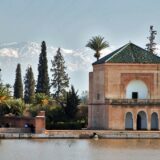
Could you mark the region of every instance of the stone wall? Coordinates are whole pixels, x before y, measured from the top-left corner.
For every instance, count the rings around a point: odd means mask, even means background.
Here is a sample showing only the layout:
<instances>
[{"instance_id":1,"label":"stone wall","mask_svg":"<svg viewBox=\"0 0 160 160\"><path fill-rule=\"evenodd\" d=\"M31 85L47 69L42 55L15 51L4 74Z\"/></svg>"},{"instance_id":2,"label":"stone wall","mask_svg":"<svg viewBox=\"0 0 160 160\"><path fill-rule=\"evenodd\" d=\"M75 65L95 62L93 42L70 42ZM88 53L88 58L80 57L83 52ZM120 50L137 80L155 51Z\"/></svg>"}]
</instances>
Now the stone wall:
<instances>
[{"instance_id":1,"label":"stone wall","mask_svg":"<svg viewBox=\"0 0 160 160\"><path fill-rule=\"evenodd\" d=\"M99 129L120 129L125 130L125 114L130 111L133 115L134 126L134 130L137 129L136 123L137 119L137 113L140 111L144 111L147 116L147 129L150 130L151 128L151 115L153 111L157 113L159 119L160 113L160 105L147 105L143 106L139 105L133 107L129 105L125 106L121 104L114 106L106 104L106 99L126 99L126 88L129 82L133 80L139 80L143 81L146 85L148 89L148 99L160 99L160 64L121 64L105 63L107 64L93 65L93 72L90 72L89 79L89 94L88 117L88 128Z\"/></svg>"},{"instance_id":2,"label":"stone wall","mask_svg":"<svg viewBox=\"0 0 160 160\"><path fill-rule=\"evenodd\" d=\"M126 138L124 139L131 138L142 138L140 139L147 138L160 138L160 131L122 131L124 130L119 131L103 130L46 130L45 132L45 136L48 138L93 138L93 136L95 133L97 134L99 138Z\"/></svg>"},{"instance_id":3,"label":"stone wall","mask_svg":"<svg viewBox=\"0 0 160 160\"><path fill-rule=\"evenodd\" d=\"M90 104L99 103L104 103L105 98L112 98L110 99L117 98L126 98L126 87L130 81L135 80L141 80L147 85L149 92L150 98L153 99L160 99L160 65L154 64L111 64L107 63L109 64L97 65L93 66L93 72L89 72L89 102Z\"/></svg>"},{"instance_id":4,"label":"stone wall","mask_svg":"<svg viewBox=\"0 0 160 160\"><path fill-rule=\"evenodd\" d=\"M133 130L137 130L137 116L140 111L144 111L146 115L147 121L147 130L151 130L151 117L152 113L156 113L158 114L159 130L160 128L160 118L159 120L160 112L160 106L123 106L119 105L113 106L115 105L110 105L109 108L109 128L115 130L125 130L125 121L126 115L128 112L132 113L133 119Z\"/></svg>"},{"instance_id":5,"label":"stone wall","mask_svg":"<svg viewBox=\"0 0 160 160\"><path fill-rule=\"evenodd\" d=\"M14 131L20 132L25 131L23 132L27 131L28 133L28 130L25 130L25 124L29 124L28 125L31 130L31 132L39 133L43 133L45 129L45 113L44 111L40 111L38 115L35 117L0 117L0 133L5 131L5 132L9 132L10 133L11 131L16 132Z\"/></svg>"},{"instance_id":6,"label":"stone wall","mask_svg":"<svg viewBox=\"0 0 160 160\"><path fill-rule=\"evenodd\" d=\"M35 118L29 117L0 117L0 126L3 127L19 128L24 128L25 126L25 124L29 124L35 126Z\"/></svg>"},{"instance_id":7,"label":"stone wall","mask_svg":"<svg viewBox=\"0 0 160 160\"><path fill-rule=\"evenodd\" d=\"M108 108L105 106L107 105L99 104L97 105L89 105L89 113L88 118L89 116L88 123L88 129L93 129L91 128L98 129L107 129L108 127L108 119L109 115L108 114L108 110L107 112Z\"/></svg>"},{"instance_id":8,"label":"stone wall","mask_svg":"<svg viewBox=\"0 0 160 160\"><path fill-rule=\"evenodd\" d=\"M45 124L46 126L45 121L45 113L46 112L42 111L36 116L35 121L35 132L38 133L43 133L45 130Z\"/></svg>"},{"instance_id":9,"label":"stone wall","mask_svg":"<svg viewBox=\"0 0 160 160\"><path fill-rule=\"evenodd\" d=\"M29 128L0 128L0 133L31 133L31 129Z\"/></svg>"},{"instance_id":10,"label":"stone wall","mask_svg":"<svg viewBox=\"0 0 160 160\"><path fill-rule=\"evenodd\" d=\"M142 80L147 86L149 90L149 94L151 99L160 99L160 75L160 65L152 64L109 64L105 65L105 97L113 99L114 98L127 98L125 97L126 91L126 87L130 81L135 80Z\"/></svg>"}]
</instances>

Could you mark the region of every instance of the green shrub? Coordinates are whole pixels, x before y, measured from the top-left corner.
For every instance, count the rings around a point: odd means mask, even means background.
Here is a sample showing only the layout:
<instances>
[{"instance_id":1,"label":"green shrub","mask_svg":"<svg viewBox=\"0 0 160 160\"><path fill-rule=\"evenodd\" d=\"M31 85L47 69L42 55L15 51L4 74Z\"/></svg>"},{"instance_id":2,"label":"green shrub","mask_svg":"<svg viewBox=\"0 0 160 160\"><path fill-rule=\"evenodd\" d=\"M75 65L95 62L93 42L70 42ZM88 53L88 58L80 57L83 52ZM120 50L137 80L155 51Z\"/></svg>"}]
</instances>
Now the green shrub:
<instances>
[{"instance_id":1,"label":"green shrub","mask_svg":"<svg viewBox=\"0 0 160 160\"><path fill-rule=\"evenodd\" d=\"M22 116L25 109L26 108L24 103L22 99L9 99L7 100L6 100L2 103L0 103L0 116L5 116L3 115L11 113L18 116Z\"/></svg>"},{"instance_id":2,"label":"green shrub","mask_svg":"<svg viewBox=\"0 0 160 160\"><path fill-rule=\"evenodd\" d=\"M6 103L8 106L10 110L10 113L20 116L22 116L24 111L26 107L24 101L21 99L10 99L6 101Z\"/></svg>"},{"instance_id":3,"label":"green shrub","mask_svg":"<svg viewBox=\"0 0 160 160\"><path fill-rule=\"evenodd\" d=\"M0 103L0 116L4 116L6 114L10 113L10 110L9 108L6 104L2 103L4 104Z\"/></svg>"}]
</instances>

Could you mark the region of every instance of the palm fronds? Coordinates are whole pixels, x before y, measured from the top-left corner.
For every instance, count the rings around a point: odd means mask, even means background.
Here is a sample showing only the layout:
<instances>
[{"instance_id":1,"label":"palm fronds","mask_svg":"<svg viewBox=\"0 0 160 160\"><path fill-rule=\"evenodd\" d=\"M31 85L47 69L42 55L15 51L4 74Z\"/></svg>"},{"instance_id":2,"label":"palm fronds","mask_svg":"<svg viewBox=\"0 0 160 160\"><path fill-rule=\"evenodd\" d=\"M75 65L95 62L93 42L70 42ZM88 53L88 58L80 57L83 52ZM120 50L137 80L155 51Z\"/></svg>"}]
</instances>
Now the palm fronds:
<instances>
[{"instance_id":1,"label":"palm fronds","mask_svg":"<svg viewBox=\"0 0 160 160\"><path fill-rule=\"evenodd\" d=\"M109 47L109 43L105 41L104 42L104 37L98 36L94 36L96 37L92 37L88 42L86 45L86 47L88 47L96 52L94 56L98 59L97 60L99 59L100 55L100 51L108 47Z\"/></svg>"}]
</instances>

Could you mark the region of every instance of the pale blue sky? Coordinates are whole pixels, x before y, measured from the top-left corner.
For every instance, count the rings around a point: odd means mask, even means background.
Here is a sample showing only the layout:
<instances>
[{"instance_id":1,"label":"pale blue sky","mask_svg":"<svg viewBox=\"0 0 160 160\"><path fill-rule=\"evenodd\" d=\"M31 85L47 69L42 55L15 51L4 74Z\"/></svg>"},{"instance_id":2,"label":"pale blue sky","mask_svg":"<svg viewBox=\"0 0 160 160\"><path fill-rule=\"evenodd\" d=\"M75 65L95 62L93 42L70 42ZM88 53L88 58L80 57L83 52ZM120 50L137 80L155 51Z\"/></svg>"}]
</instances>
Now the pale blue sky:
<instances>
[{"instance_id":1,"label":"pale blue sky","mask_svg":"<svg viewBox=\"0 0 160 160\"><path fill-rule=\"evenodd\" d=\"M149 34L149 26L154 24L154 28L159 32L156 38L156 42L160 43L160 0L0 0L0 43L9 42L17 42L34 41L39 43L43 40L45 40L47 44L56 47L60 47L74 50L84 48L87 42L92 36L101 35L107 40L114 49L131 41L136 44L144 47L147 42L147 37ZM78 89L88 89L88 71L73 73L71 79Z\"/></svg>"},{"instance_id":2,"label":"pale blue sky","mask_svg":"<svg viewBox=\"0 0 160 160\"><path fill-rule=\"evenodd\" d=\"M107 41L109 41L111 45L119 46L122 45L130 40L142 46L146 43L146 36L148 36L148 31L149 25L154 25L157 30L159 30L160 24L159 18L160 18L160 0L0 0L0 42L25 41L36 41L41 42L42 40L46 40L46 42L54 46L60 46L66 48L72 48L72 49L84 47L89 38L94 35L101 35L105 37Z\"/></svg>"}]
</instances>

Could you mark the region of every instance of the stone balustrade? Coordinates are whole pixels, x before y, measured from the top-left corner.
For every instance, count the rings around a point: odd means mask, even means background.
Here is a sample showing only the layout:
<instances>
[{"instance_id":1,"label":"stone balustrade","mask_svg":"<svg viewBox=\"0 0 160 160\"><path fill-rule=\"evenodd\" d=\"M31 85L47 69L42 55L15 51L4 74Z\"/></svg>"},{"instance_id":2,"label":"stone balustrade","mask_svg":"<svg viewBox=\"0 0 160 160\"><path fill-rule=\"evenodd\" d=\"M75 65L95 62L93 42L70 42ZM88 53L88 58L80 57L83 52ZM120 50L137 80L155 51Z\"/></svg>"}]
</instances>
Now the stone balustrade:
<instances>
[{"instance_id":1,"label":"stone balustrade","mask_svg":"<svg viewBox=\"0 0 160 160\"><path fill-rule=\"evenodd\" d=\"M155 106L160 105L160 99L108 99L106 98L105 100L106 104L115 105L157 105Z\"/></svg>"}]
</instances>

